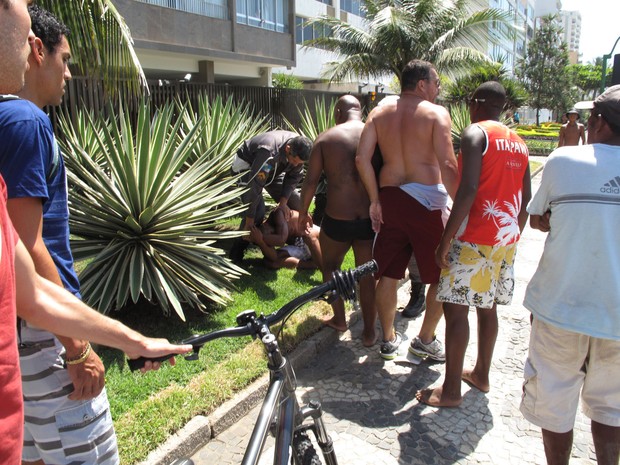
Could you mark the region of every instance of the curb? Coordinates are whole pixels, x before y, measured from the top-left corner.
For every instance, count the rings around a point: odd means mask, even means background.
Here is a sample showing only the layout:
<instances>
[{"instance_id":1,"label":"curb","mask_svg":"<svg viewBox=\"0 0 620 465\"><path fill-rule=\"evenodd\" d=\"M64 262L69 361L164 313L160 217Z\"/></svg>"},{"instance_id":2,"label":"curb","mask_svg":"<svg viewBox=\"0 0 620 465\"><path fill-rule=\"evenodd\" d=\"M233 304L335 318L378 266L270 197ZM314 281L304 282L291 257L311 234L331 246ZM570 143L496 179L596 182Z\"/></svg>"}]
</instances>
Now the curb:
<instances>
[{"instance_id":1,"label":"curb","mask_svg":"<svg viewBox=\"0 0 620 465\"><path fill-rule=\"evenodd\" d=\"M246 388L238 392L235 396L224 403L207 417L200 415L193 418L180 430L168 438L166 442L150 453L144 461L137 465L168 465L175 460L183 457L188 458L211 440L230 427L257 405L263 401L269 382L268 374L264 374ZM286 356L296 371L303 367L324 350L334 345L339 338L339 333L328 327L323 327L315 334L298 345L293 352ZM353 311L349 316L349 327L353 326L361 317L361 311Z\"/></svg>"}]
</instances>

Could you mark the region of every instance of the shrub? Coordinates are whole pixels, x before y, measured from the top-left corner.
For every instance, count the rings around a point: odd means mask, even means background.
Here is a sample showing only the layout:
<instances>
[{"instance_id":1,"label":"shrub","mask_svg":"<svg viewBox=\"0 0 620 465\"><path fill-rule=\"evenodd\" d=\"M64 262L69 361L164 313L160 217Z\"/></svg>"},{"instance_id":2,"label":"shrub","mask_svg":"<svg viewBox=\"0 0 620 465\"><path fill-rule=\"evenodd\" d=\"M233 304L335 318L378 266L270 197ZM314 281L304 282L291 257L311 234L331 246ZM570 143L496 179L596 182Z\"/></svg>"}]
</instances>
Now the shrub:
<instances>
[{"instance_id":1,"label":"shrub","mask_svg":"<svg viewBox=\"0 0 620 465\"><path fill-rule=\"evenodd\" d=\"M76 260L91 259L80 276L84 300L104 313L124 306L130 297L135 304L142 295L168 313L171 306L183 320L182 302L203 310L203 296L219 304L228 301L233 287L232 281L245 272L225 258L223 251L214 245L216 240L239 235L235 232L216 231L212 226L217 222L240 213L241 207L221 208L241 195L241 190L234 187L236 179L228 175L231 153L218 151L226 136L196 157L204 133L203 116L197 117L193 126L188 125L187 109L169 104L157 110L151 119L151 105L145 100L139 107L135 129L122 105L116 117L106 121L99 115L80 112L75 130L65 117L61 121L70 185L70 228L75 237L72 247Z\"/></svg>"}]
</instances>

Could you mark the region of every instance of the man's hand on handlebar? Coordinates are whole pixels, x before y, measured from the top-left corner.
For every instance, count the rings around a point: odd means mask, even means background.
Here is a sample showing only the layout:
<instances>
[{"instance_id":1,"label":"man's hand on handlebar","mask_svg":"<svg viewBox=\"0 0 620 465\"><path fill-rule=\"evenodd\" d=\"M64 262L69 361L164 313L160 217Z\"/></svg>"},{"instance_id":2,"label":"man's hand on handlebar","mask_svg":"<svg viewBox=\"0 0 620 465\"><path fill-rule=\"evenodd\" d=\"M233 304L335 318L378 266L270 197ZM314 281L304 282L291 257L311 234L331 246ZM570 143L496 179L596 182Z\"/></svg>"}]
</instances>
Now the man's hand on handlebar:
<instances>
[{"instance_id":1,"label":"man's hand on handlebar","mask_svg":"<svg viewBox=\"0 0 620 465\"><path fill-rule=\"evenodd\" d=\"M140 371L144 373L150 370L158 370L162 361L168 360L171 366L175 364L174 354L184 354L193 351L192 345L186 344L180 345L172 344L166 339L144 337L144 339L138 343L138 345L128 350L125 350L126 355L131 359L135 359L139 357L143 357L147 359L160 359L158 360L146 360L144 366L140 367ZM167 357L163 360L161 360L162 357Z\"/></svg>"}]
</instances>

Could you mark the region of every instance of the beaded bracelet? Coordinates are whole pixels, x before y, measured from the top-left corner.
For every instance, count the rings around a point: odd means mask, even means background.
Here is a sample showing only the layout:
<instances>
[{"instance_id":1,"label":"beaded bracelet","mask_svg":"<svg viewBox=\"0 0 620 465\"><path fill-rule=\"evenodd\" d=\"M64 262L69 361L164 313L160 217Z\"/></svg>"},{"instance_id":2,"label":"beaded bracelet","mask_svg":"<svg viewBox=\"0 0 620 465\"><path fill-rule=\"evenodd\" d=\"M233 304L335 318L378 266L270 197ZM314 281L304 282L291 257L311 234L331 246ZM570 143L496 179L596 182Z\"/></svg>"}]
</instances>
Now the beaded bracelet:
<instances>
[{"instance_id":1,"label":"beaded bracelet","mask_svg":"<svg viewBox=\"0 0 620 465\"><path fill-rule=\"evenodd\" d=\"M65 361L67 365L75 365L80 364L86 361L88 358L91 352L92 348L89 342L87 342L87 344L80 356L74 359L66 359Z\"/></svg>"}]
</instances>

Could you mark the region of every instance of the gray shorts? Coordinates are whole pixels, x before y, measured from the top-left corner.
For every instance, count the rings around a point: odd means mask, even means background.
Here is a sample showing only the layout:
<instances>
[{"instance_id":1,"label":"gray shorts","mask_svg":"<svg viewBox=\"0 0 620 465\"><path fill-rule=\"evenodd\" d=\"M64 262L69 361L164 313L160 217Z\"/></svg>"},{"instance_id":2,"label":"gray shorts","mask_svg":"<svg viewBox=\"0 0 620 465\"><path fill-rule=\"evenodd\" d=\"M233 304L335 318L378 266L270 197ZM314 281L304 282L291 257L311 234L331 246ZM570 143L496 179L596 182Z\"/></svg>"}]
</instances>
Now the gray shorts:
<instances>
[{"instance_id":1,"label":"gray shorts","mask_svg":"<svg viewBox=\"0 0 620 465\"><path fill-rule=\"evenodd\" d=\"M74 401L67 398L73 390L73 386L63 362L61 355L64 349L58 340L49 333L26 328L27 335L33 338L23 340L37 341L24 343L20 348L20 363L22 375L25 420L22 459L28 462L42 460L48 464L66 465L72 463L78 463L104 465L116 465L120 463L118 455L117 444L105 388L97 398L85 401Z\"/></svg>"}]
</instances>

